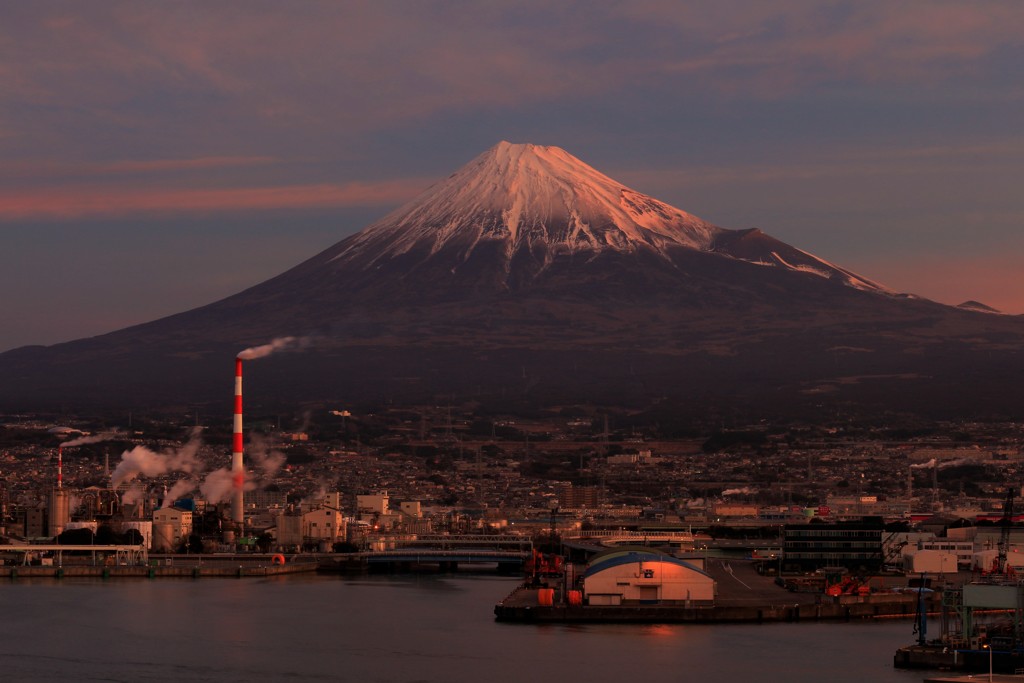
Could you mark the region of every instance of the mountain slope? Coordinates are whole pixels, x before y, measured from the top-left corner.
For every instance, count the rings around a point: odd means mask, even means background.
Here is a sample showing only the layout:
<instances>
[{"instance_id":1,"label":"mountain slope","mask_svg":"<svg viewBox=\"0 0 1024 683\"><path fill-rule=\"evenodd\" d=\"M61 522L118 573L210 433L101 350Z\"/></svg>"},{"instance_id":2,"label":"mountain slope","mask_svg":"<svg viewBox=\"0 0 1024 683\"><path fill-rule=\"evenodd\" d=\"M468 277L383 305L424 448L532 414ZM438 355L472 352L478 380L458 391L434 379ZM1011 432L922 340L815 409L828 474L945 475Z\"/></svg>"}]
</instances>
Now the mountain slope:
<instances>
[{"instance_id":1,"label":"mountain slope","mask_svg":"<svg viewBox=\"0 0 1024 683\"><path fill-rule=\"evenodd\" d=\"M405 270L448 268L453 274L462 269L474 270L482 260L490 261L508 276L497 282L510 287L524 283L524 272L534 277L561 257L592 258L607 252L656 254L671 262L671 252L680 247L837 279L859 287L884 292L884 288L755 231L728 231L616 182L559 148L501 142L438 184L352 238L321 254L338 270L353 268L367 272L389 262L400 262Z\"/></svg>"},{"instance_id":2,"label":"mountain slope","mask_svg":"<svg viewBox=\"0 0 1024 683\"><path fill-rule=\"evenodd\" d=\"M621 185L558 148L502 142L373 225L270 280L208 306L91 339L45 348L24 348L0 355L0 405L217 401L223 391L222 372L237 350L283 336L307 337L306 352L263 360L255 382L267 401L424 400L435 394L470 394L483 401L512 394L528 402L597 400L638 404L668 396L718 398L759 408L822 405L823 397L882 410L955 409L994 411L1021 402L1010 381L1020 375L1024 322L1020 317L985 314L904 296L756 230L727 230Z\"/></svg>"}]
</instances>

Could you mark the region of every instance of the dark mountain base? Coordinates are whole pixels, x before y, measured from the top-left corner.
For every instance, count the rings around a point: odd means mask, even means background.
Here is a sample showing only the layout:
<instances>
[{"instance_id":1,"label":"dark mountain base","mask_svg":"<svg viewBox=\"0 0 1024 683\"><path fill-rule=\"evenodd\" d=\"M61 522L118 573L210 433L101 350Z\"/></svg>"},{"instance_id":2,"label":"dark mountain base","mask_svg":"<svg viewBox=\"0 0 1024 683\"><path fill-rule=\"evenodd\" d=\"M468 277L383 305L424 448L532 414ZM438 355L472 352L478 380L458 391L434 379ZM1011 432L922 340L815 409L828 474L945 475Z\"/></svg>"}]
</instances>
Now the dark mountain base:
<instances>
[{"instance_id":1,"label":"dark mountain base","mask_svg":"<svg viewBox=\"0 0 1024 683\"><path fill-rule=\"evenodd\" d=\"M818 344L793 338L749 346L727 356L700 352L671 354L629 350L495 349L485 352L454 346L362 347L283 354L245 363L246 405L253 410L291 410L315 405L337 407L473 401L496 409L529 411L557 405L588 404L643 410L655 405L669 406L693 420L714 425L762 419L824 421L857 417L915 416L933 419L1022 419L1024 412L1024 354L1011 350L968 352L954 344L925 356L893 349L870 352L836 349L822 352ZM201 404L230 413L233 352L225 347L222 354L211 353L192 359L127 355L98 364L69 363L60 373L12 373L0 395L3 410L53 409L127 410Z\"/></svg>"}]
</instances>

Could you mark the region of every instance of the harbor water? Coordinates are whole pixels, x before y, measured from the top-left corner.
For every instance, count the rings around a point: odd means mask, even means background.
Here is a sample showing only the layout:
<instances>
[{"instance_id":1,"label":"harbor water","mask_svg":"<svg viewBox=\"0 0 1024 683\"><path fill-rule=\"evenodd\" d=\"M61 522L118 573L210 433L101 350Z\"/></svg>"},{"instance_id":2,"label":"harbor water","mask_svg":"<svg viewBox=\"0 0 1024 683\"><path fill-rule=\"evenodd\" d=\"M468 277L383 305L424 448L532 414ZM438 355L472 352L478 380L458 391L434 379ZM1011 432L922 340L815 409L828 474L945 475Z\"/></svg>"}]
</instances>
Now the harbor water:
<instances>
[{"instance_id":1,"label":"harbor water","mask_svg":"<svg viewBox=\"0 0 1024 683\"><path fill-rule=\"evenodd\" d=\"M0 586L0 667L5 681L321 681L416 682L595 681L650 680L871 683L920 683L924 673L893 669L893 651L913 640L910 621L741 625L529 625L496 623L492 607L516 586L515 579L462 575L443 576L329 577L307 575L264 579L13 580Z\"/></svg>"}]
</instances>

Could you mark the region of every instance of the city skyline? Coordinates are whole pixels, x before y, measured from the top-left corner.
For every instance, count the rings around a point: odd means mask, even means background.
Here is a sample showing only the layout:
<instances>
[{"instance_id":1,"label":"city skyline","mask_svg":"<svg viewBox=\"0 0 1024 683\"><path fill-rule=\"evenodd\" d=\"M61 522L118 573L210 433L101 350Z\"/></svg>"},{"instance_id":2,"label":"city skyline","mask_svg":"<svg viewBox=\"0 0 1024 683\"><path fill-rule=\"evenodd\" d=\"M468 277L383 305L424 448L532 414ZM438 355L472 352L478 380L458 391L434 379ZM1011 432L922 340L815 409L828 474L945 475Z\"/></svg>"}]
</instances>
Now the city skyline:
<instances>
[{"instance_id":1,"label":"city skyline","mask_svg":"<svg viewBox=\"0 0 1024 683\"><path fill-rule=\"evenodd\" d=\"M74 2L14 6L0 33L8 49L0 60L0 178L0 288L3 292L0 350L96 335L210 303L277 275L383 216L501 140L559 146L631 187L728 229L760 228L784 241L895 289L954 305L972 298L1011 314L1024 313L1024 285L1019 278L1024 140L1018 128L1024 94L1016 76L1024 48L1019 32L1024 8L1004 3L907 2L899 4L730 2L698 7L655 1L620 5L500 3L466 9L442 4L243 3L150 5L101 1L84 14Z\"/></svg>"}]
</instances>

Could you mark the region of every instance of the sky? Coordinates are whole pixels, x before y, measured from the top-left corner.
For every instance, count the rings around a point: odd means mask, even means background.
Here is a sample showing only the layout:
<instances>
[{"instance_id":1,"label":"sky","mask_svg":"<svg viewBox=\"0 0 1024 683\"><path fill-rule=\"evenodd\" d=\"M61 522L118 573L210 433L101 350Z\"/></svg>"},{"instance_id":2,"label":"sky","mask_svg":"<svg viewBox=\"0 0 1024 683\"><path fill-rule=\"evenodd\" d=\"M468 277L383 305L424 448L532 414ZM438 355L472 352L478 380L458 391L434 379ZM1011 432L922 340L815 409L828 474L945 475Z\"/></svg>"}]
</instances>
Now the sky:
<instances>
[{"instance_id":1,"label":"sky","mask_svg":"<svg viewBox=\"0 0 1024 683\"><path fill-rule=\"evenodd\" d=\"M856 0L707 0L416 2L219 1L133 2L5 2L0 42L0 350L92 336L204 305L271 278L370 224L502 140L559 146L622 183L728 229L755 228L891 288L952 304L974 299L1011 314L1024 314L1024 8L1019 0Z\"/></svg>"}]
</instances>

